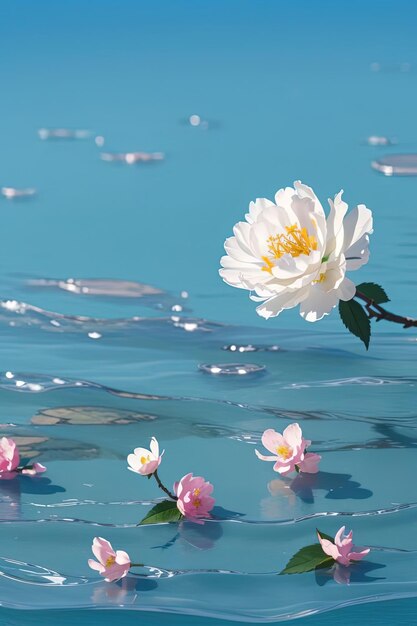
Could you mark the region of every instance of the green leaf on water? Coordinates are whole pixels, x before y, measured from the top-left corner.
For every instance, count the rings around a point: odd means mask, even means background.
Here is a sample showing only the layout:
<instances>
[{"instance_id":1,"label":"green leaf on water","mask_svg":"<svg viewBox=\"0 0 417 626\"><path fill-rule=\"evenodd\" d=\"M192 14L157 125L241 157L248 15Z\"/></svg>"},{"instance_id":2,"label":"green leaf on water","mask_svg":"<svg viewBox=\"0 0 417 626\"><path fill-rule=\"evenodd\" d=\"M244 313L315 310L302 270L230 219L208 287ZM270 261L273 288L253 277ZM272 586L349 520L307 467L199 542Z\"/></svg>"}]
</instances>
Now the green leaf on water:
<instances>
[{"instance_id":1,"label":"green leaf on water","mask_svg":"<svg viewBox=\"0 0 417 626\"><path fill-rule=\"evenodd\" d=\"M153 507L141 521L138 525L158 524L162 523L177 522L181 520L182 516L178 509L175 501L168 500L164 500Z\"/></svg>"},{"instance_id":2,"label":"green leaf on water","mask_svg":"<svg viewBox=\"0 0 417 626\"><path fill-rule=\"evenodd\" d=\"M289 574L300 574L315 570L315 569L330 566L335 560L325 554L320 544L317 543L301 549L291 558L284 569L280 573L280 575Z\"/></svg>"},{"instance_id":3,"label":"green leaf on water","mask_svg":"<svg viewBox=\"0 0 417 626\"><path fill-rule=\"evenodd\" d=\"M339 303L339 311L342 321L348 330L362 340L368 351L371 333L370 321L362 306L356 301L352 299L352 300L346 302L341 300Z\"/></svg>"},{"instance_id":4,"label":"green leaf on water","mask_svg":"<svg viewBox=\"0 0 417 626\"><path fill-rule=\"evenodd\" d=\"M381 304L389 301L390 300L385 291L380 285L373 283L362 283L359 285L357 285L356 289L377 304Z\"/></svg>"}]
</instances>

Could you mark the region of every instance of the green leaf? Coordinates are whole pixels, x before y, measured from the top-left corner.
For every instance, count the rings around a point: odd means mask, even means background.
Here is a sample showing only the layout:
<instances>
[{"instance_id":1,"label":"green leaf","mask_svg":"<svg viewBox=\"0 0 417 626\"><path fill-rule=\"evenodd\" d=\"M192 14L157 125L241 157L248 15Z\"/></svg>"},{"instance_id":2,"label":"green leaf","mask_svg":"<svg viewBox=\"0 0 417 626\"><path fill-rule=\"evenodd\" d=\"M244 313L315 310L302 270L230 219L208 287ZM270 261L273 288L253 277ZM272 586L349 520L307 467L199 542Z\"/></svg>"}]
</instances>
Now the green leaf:
<instances>
[{"instance_id":1,"label":"green leaf","mask_svg":"<svg viewBox=\"0 0 417 626\"><path fill-rule=\"evenodd\" d=\"M178 509L175 501L168 500L164 500L153 507L148 513L141 521L138 525L157 524L161 523L178 522L183 517Z\"/></svg>"},{"instance_id":2,"label":"green leaf","mask_svg":"<svg viewBox=\"0 0 417 626\"><path fill-rule=\"evenodd\" d=\"M291 558L284 569L280 573L281 575L288 574L299 574L308 572L318 568L325 567L332 564L334 560L323 552L320 544L318 543L300 549L292 558Z\"/></svg>"},{"instance_id":3,"label":"green leaf","mask_svg":"<svg viewBox=\"0 0 417 626\"><path fill-rule=\"evenodd\" d=\"M339 311L342 321L348 330L362 340L368 351L371 332L370 321L363 308L358 302L352 299L352 300L346 302L341 300L339 303Z\"/></svg>"},{"instance_id":4,"label":"green leaf","mask_svg":"<svg viewBox=\"0 0 417 626\"><path fill-rule=\"evenodd\" d=\"M373 283L362 283L356 287L359 292L363 293L367 297L374 301L373 302L377 304L381 304L389 301L390 300L385 291L380 285Z\"/></svg>"}]
</instances>

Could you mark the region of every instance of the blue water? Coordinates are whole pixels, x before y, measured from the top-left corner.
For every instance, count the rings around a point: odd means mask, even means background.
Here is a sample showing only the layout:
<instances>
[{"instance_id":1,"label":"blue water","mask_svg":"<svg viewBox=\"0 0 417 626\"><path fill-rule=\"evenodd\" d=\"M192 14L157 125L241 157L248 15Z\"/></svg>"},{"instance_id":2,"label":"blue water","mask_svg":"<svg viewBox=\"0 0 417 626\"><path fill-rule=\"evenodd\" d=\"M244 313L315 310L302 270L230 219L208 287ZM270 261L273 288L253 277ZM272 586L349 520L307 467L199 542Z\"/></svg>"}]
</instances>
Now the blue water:
<instances>
[{"instance_id":1,"label":"blue water","mask_svg":"<svg viewBox=\"0 0 417 626\"><path fill-rule=\"evenodd\" d=\"M16 438L23 452L48 465L46 478L23 478L0 485L0 624L113 623L115 609L122 624L202 626L234 622L277 622L298 617L308 624L411 624L415 618L417 590L416 495L414 485L416 430L417 333L386 323L374 325L370 352L344 330L336 313L314 325L302 321L295 310L267 322L258 317L246 293L223 284L217 274L224 239L255 197L268 196L299 178L313 187L323 201L343 188L349 205L365 202L375 212L370 262L354 279L381 282L391 298L390 308L402 314L416 315L416 178L384 177L371 169L371 160L385 154L417 151L415 120L417 69L414 2L230 1L70 2L3 0L0 7L0 187L37 188L37 196L13 201L0 196L3 235L0 252L0 419L1 433ZM203 525L135 527L159 496L153 483L126 471L125 456L136 446L145 445L154 434L166 450L161 473L168 483L191 470L213 482L222 519ZM373 547L368 559L346 585L311 575L276 577L296 549L313 541L316 526L331 535L343 524L353 528L358 542ZM264 428L280 430L296 420L323 458L319 476L302 484L283 481L254 455ZM86 566L93 536L102 535L154 569L108 586ZM165 161L131 166L101 161L100 150L165 152ZM251 376L213 376L198 369L201 364L255 364L266 369ZM41 128L90 129L88 139L42 141L36 132ZM153 286L155 294L127 298L125 280ZM371 134L397 138L398 145L371 148L365 141ZM88 280L88 293L67 291L69 278ZM111 279L111 294L94 294L98 279ZM186 123L192 113L209 122L207 130ZM244 352L227 350L232 345L263 348ZM100 134L106 139L101 150L92 139Z\"/></svg>"}]
</instances>

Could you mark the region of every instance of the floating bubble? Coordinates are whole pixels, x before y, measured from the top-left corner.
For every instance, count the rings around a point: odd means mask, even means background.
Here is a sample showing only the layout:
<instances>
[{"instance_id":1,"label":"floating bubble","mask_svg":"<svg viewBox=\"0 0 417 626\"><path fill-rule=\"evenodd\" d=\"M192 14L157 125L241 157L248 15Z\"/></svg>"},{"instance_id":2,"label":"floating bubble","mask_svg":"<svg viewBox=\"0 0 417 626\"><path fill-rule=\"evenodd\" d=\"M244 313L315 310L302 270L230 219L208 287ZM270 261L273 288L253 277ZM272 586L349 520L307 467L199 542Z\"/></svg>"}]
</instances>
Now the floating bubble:
<instances>
[{"instance_id":1,"label":"floating bubble","mask_svg":"<svg viewBox=\"0 0 417 626\"><path fill-rule=\"evenodd\" d=\"M38 129L38 135L40 139L45 140L52 140L56 139L60 140L62 139L66 140L81 139L86 139L91 137L91 131L87 130L75 130L64 128L54 128L50 129L44 128Z\"/></svg>"},{"instance_id":2,"label":"floating bubble","mask_svg":"<svg viewBox=\"0 0 417 626\"><path fill-rule=\"evenodd\" d=\"M243 353L246 352L257 352L262 351L273 352L284 351L280 346L276 345L262 345L242 344L244 345L236 344L230 344L222 347L222 349L226 351Z\"/></svg>"},{"instance_id":3,"label":"floating bubble","mask_svg":"<svg viewBox=\"0 0 417 626\"><path fill-rule=\"evenodd\" d=\"M10 199L17 199L31 197L36 194L36 188L24 188L20 189L12 187L1 187L1 193L5 198Z\"/></svg>"},{"instance_id":4,"label":"floating bubble","mask_svg":"<svg viewBox=\"0 0 417 626\"><path fill-rule=\"evenodd\" d=\"M199 128L203 130L207 130L209 127L209 123L208 121L203 119L200 115L196 114L193 114L181 121L184 123L195 128Z\"/></svg>"},{"instance_id":5,"label":"floating bubble","mask_svg":"<svg viewBox=\"0 0 417 626\"><path fill-rule=\"evenodd\" d=\"M189 117L189 121L190 125L195 126L199 126L201 122L201 119L199 115L194 114Z\"/></svg>"},{"instance_id":6,"label":"floating bubble","mask_svg":"<svg viewBox=\"0 0 417 626\"><path fill-rule=\"evenodd\" d=\"M116 162L125 163L131 165L142 162L146 162L159 161L164 160L165 156L162 152L149 153L145 152L129 152L121 153L101 152L100 157L103 161L112 162Z\"/></svg>"},{"instance_id":7,"label":"floating bubble","mask_svg":"<svg viewBox=\"0 0 417 626\"><path fill-rule=\"evenodd\" d=\"M398 154L386 155L376 160L371 163L372 168L387 176L417 176L417 154Z\"/></svg>"},{"instance_id":8,"label":"floating bubble","mask_svg":"<svg viewBox=\"0 0 417 626\"><path fill-rule=\"evenodd\" d=\"M366 142L368 145L373 146L383 146L394 145L398 142L395 138L391 138L383 136L378 136L375 135L367 137Z\"/></svg>"},{"instance_id":9,"label":"floating bubble","mask_svg":"<svg viewBox=\"0 0 417 626\"><path fill-rule=\"evenodd\" d=\"M199 370L206 373L214 375L241 376L263 372L266 370L265 366L256 364L223 363L223 364L199 364Z\"/></svg>"}]
</instances>

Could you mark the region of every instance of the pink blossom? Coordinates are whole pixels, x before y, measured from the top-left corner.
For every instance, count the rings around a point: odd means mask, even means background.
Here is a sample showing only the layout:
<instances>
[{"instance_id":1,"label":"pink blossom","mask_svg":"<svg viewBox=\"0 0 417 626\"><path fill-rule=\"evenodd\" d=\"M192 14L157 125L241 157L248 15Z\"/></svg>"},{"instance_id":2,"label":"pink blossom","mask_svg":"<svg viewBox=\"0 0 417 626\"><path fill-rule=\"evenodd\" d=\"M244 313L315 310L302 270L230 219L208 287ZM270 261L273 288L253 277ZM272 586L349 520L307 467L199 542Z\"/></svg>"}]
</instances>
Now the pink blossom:
<instances>
[{"instance_id":1,"label":"pink blossom","mask_svg":"<svg viewBox=\"0 0 417 626\"><path fill-rule=\"evenodd\" d=\"M346 566L352 561L360 561L370 552L370 548L359 548L353 545L352 538L353 534L351 530L349 534L344 535L345 525L338 530L335 537L334 543L329 540L322 538L318 532L318 538L324 552L326 554L339 563Z\"/></svg>"},{"instance_id":2,"label":"pink blossom","mask_svg":"<svg viewBox=\"0 0 417 626\"><path fill-rule=\"evenodd\" d=\"M200 518L206 518L211 517L209 513L214 505L215 499L210 496L213 490L213 486L202 477L194 477L191 472L183 477L180 481L174 484L174 492L178 498L177 502L177 506L182 515L191 520L196 521Z\"/></svg>"},{"instance_id":3,"label":"pink blossom","mask_svg":"<svg viewBox=\"0 0 417 626\"><path fill-rule=\"evenodd\" d=\"M13 439L4 437L0 439L0 473L5 472L12 472L16 470L19 464L20 458L19 452L17 448L16 444Z\"/></svg>"},{"instance_id":4,"label":"pink blossom","mask_svg":"<svg viewBox=\"0 0 417 626\"><path fill-rule=\"evenodd\" d=\"M159 455L159 444L155 437L151 437L150 450L143 448L136 448L133 453L128 455L127 460L129 465L128 469L142 475L150 475L154 473L160 465L164 451Z\"/></svg>"},{"instance_id":5,"label":"pink blossom","mask_svg":"<svg viewBox=\"0 0 417 626\"><path fill-rule=\"evenodd\" d=\"M110 543L106 540L100 537L95 537L92 546L92 551L98 562L92 559L87 560L89 567L99 572L100 575L104 577L107 582L111 582L116 581L126 576L130 568L131 564L129 555L124 551L119 550L115 551Z\"/></svg>"},{"instance_id":6,"label":"pink blossom","mask_svg":"<svg viewBox=\"0 0 417 626\"><path fill-rule=\"evenodd\" d=\"M297 422L289 425L281 434L271 429L267 429L262 436L262 443L267 450L274 454L265 456L255 449L256 454L260 460L275 462L273 469L284 476L296 470L307 473L318 473L318 464L321 458L318 454L305 452L306 449L311 445L311 441L305 440L302 436L302 431Z\"/></svg>"},{"instance_id":7,"label":"pink blossom","mask_svg":"<svg viewBox=\"0 0 417 626\"><path fill-rule=\"evenodd\" d=\"M22 469L21 472L24 475L34 476L41 473L46 472L47 468L41 464L37 462L36 462L31 466L29 466Z\"/></svg>"}]
</instances>

